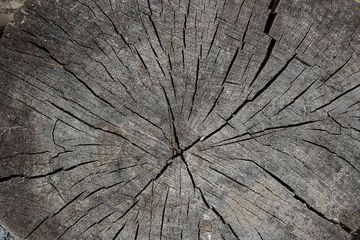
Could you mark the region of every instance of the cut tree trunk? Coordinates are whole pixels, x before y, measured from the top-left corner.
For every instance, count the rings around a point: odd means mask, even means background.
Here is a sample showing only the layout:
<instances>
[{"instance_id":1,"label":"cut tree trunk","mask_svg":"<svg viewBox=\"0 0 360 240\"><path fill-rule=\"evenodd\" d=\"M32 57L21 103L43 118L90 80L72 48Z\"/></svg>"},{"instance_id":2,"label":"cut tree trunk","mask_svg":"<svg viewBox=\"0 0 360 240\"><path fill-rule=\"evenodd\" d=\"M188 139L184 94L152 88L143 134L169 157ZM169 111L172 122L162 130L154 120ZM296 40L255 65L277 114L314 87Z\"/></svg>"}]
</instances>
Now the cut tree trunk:
<instances>
[{"instance_id":1,"label":"cut tree trunk","mask_svg":"<svg viewBox=\"0 0 360 240\"><path fill-rule=\"evenodd\" d=\"M28 0L5 30L0 46L0 158L0 224L20 239L242 239L352 239L360 227L360 6L355 0L305 0L299 1L251 0Z\"/></svg>"}]
</instances>

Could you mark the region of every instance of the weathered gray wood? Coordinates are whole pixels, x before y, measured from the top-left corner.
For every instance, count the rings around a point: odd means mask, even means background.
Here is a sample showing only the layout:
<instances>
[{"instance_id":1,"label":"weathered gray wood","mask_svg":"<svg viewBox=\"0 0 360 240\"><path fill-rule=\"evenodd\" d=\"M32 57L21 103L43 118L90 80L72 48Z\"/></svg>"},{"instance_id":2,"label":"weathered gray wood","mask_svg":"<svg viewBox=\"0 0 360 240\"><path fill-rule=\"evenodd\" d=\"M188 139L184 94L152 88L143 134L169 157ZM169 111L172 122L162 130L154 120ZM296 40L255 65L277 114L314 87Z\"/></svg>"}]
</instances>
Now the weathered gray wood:
<instances>
[{"instance_id":1,"label":"weathered gray wood","mask_svg":"<svg viewBox=\"0 0 360 240\"><path fill-rule=\"evenodd\" d=\"M235 0L123 0L28 0L6 29L0 45L0 127L0 223L19 239L304 239L352 239L360 224L360 60L360 4L352 0L337 1Z\"/></svg>"},{"instance_id":2,"label":"weathered gray wood","mask_svg":"<svg viewBox=\"0 0 360 240\"><path fill-rule=\"evenodd\" d=\"M10 21L12 20L14 12L21 7L24 2L24 0L4 0L0 1L0 39L6 26L9 22Z\"/></svg>"}]
</instances>

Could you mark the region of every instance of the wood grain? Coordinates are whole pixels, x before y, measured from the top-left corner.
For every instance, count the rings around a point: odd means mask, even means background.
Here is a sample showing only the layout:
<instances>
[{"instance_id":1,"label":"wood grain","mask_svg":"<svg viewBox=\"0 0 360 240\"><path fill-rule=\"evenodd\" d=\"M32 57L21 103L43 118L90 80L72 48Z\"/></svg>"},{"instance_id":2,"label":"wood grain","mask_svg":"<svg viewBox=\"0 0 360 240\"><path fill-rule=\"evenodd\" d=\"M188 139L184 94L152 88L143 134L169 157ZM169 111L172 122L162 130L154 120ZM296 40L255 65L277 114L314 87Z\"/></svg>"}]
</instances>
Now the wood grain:
<instances>
[{"instance_id":1,"label":"wood grain","mask_svg":"<svg viewBox=\"0 0 360 240\"><path fill-rule=\"evenodd\" d=\"M313 0L292 1L280 0L64 0L28 0L7 27L0 44L0 223L19 239L251 239L331 239L335 240L355 238L360 225L360 28L360 4L352 0L337 1Z\"/></svg>"}]
</instances>

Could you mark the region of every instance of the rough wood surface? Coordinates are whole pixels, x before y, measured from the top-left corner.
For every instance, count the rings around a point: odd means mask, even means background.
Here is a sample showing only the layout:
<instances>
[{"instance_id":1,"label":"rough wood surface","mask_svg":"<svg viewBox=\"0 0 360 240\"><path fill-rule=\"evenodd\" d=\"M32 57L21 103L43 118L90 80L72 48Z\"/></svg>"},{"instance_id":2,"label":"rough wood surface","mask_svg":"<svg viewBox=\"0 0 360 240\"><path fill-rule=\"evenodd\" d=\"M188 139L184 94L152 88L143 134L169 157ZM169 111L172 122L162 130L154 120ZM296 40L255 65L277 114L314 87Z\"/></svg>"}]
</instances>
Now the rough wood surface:
<instances>
[{"instance_id":1,"label":"rough wood surface","mask_svg":"<svg viewBox=\"0 0 360 240\"><path fill-rule=\"evenodd\" d=\"M24 0L1 0L0 3L0 39L2 35L5 28L8 23L12 19L14 12L22 6L24 2Z\"/></svg>"},{"instance_id":2,"label":"rough wood surface","mask_svg":"<svg viewBox=\"0 0 360 240\"><path fill-rule=\"evenodd\" d=\"M60 0L28 0L6 29L0 45L0 122L0 223L20 239L246 239L352 239L360 225L360 27L360 4L352 0L271 0Z\"/></svg>"}]
</instances>

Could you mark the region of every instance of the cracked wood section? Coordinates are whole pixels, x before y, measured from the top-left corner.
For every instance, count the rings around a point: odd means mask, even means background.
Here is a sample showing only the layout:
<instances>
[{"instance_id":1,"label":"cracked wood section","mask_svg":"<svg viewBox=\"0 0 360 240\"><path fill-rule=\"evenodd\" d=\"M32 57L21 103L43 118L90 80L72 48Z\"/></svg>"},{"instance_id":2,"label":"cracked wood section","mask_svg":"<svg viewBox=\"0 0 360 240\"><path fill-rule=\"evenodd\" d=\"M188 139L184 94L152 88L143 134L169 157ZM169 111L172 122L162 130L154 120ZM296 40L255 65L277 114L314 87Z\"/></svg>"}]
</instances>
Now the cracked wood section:
<instances>
[{"instance_id":1,"label":"cracked wood section","mask_svg":"<svg viewBox=\"0 0 360 240\"><path fill-rule=\"evenodd\" d=\"M360 7L355 1L215 0L130 0L120 1L100 0L28 0L6 29L0 44L0 223L19 239L226 239L335 239L352 239L360 227L360 24Z\"/></svg>"}]
</instances>

